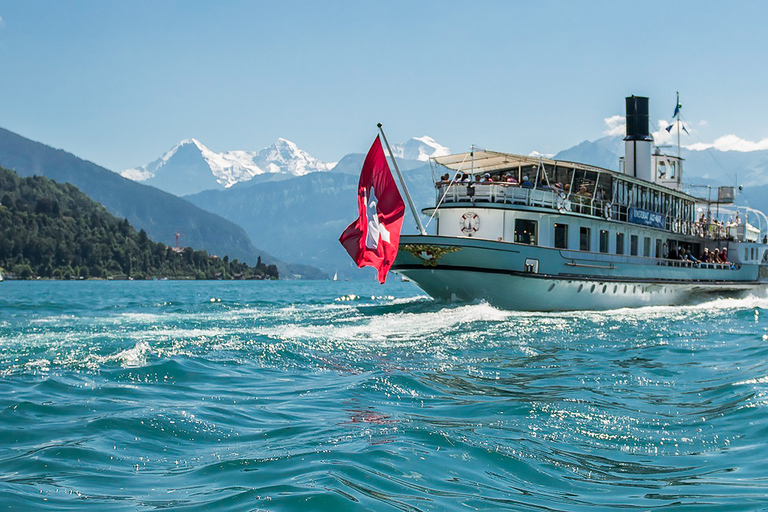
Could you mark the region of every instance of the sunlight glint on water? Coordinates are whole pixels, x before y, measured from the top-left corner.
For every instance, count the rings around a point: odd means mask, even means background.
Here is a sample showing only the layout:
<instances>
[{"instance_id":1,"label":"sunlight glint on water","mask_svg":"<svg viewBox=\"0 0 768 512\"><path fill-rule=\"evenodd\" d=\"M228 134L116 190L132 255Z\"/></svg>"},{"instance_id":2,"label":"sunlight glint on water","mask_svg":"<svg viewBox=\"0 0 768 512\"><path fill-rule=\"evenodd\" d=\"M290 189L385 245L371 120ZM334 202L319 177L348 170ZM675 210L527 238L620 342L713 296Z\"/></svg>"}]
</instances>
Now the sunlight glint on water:
<instances>
[{"instance_id":1,"label":"sunlight glint on water","mask_svg":"<svg viewBox=\"0 0 768 512\"><path fill-rule=\"evenodd\" d=\"M526 313L502 311L485 304L435 304L409 283L301 282L144 282L5 282L0 291L0 455L4 470L0 480L0 504L13 508L129 510L187 506L223 510L458 509L463 508L561 510L610 506L648 508L683 506L759 510L768 507L764 454L767 450L768 350L767 297L717 299L695 305L565 313Z\"/></svg>"}]
</instances>

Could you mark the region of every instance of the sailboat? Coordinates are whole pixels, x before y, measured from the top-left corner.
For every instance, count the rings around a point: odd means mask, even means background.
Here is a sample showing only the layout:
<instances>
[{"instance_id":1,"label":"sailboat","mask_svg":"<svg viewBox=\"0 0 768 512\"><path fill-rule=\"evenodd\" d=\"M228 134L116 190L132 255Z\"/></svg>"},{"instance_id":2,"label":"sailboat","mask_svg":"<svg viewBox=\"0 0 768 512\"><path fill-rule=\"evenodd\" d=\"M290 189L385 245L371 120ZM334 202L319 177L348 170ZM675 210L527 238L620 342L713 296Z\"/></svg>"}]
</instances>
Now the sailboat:
<instances>
[{"instance_id":1,"label":"sailboat","mask_svg":"<svg viewBox=\"0 0 768 512\"><path fill-rule=\"evenodd\" d=\"M332 279L334 281L338 281L338 277L337 272L335 272Z\"/></svg>"}]
</instances>

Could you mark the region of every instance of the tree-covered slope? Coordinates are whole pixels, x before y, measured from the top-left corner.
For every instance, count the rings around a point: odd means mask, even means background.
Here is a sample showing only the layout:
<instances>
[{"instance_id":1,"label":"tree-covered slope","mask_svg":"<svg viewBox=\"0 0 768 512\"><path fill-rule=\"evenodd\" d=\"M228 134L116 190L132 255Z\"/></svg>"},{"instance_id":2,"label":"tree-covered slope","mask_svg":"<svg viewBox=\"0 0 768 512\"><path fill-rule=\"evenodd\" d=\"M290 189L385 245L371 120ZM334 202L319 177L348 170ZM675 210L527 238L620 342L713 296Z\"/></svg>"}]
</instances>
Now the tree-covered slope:
<instances>
[{"instance_id":1,"label":"tree-covered slope","mask_svg":"<svg viewBox=\"0 0 768 512\"><path fill-rule=\"evenodd\" d=\"M278 278L277 267L259 262L255 268L228 258L211 257L204 251L196 251L188 248L179 253L164 244L153 242L144 230L137 232L126 219L121 220L112 215L101 205L93 201L71 184L58 184L44 177L21 178L14 172L0 168L0 265L6 272L21 278L94 278L123 277L148 278L157 277L209 279L238 277L247 278Z\"/></svg>"},{"instance_id":2,"label":"tree-covered slope","mask_svg":"<svg viewBox=\"0 0 768 512\"><path fill-rule=\"evenodd\" d=\"M168 244L174 243L174 233L183 233L182 241L184 245L207 251L212 254L226 255L254 265L260 256L268 263L275 263L291 274L306 277L325 277L318 269L299 265L293 266L284 264L267 253L254 247L245 231L234 223L201 209L185 200L152 187L133 182L109 170L65 152L25 138L0 127L0 166L13 170L23 177L44 176L60 183L71 183L96 202L100 203L115 216L128 219L130 224L145 231L151 239Z\"/></svg>"}]
</instances>

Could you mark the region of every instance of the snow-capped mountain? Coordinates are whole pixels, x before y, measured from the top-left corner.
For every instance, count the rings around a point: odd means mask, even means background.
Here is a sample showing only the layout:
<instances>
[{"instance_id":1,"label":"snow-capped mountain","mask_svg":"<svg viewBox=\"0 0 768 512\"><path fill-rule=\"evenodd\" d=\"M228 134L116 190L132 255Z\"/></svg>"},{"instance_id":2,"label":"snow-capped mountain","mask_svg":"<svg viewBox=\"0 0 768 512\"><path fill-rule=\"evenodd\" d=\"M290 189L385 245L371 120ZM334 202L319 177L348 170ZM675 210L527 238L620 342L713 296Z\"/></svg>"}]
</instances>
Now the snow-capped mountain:
<instances>
[{"instance_id":1,"label":"snow-capped mountain","mask_svg":"<svg viewBox=\"0 0 768 512\"><path fill-rule=\"evenodd\" d=\"M195 138L182 141L156 160L144 166L125 170L120 174L125 178L145 183L180 196L199 192L204 190L228 188L237 183L248 181L257 176L267 174L281 174L291 176L300 176L310 173L330 170L336 164L322 162L302 150L293 142L280 138L272 145L257 152L237 150L219 153L212 151Z\"/></svg>"},{"instance_id":2,"label":"snow-capped mountain","mask_svg":"<svg viewBox=\"0 0 768 512\"><path fill-rule=\"evenodd\" d=\"M392 150L395 157L407 160L428 161L433 157L449 155L451 151L446 147L441 145L432 138L427 135L422 137L415 137L402 144L394 144Z\"/></svg>"},{"instance_id":3,"label":"snow-capped mountain","mask_svg":"<svg viewBox=\"0 0 768 512\"><path fill-rule=\"evenodd\" d=\"M140 167L125 170L120 174L126 178L147 184L179 196L184 196L208 190L227 189L238 183L249 181L258 176L270 179L282 179L335 169L337 163L326 163L314 158L291 141L281 138L272 145L257 152L237 150L219 153L212 151L195 138L183 140L156 160ZM393 145L393 152L398 159L414 162L426 162L431 157L446 155L451 152L429 136L413 138L404 143ZM358 174L362 163L354 159L352 174Z\"/></svg>"}]
</instances>

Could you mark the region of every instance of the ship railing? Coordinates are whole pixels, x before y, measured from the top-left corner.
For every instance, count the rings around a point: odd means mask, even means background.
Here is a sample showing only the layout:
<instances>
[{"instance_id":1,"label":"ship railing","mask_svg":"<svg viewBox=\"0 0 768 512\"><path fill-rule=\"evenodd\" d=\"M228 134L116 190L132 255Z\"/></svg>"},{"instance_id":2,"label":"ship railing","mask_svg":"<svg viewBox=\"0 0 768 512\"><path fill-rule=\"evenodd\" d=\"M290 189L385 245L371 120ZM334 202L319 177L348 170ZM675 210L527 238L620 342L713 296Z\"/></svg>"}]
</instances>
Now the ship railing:
<instances>
[{"instance_id":1,"label":"ship railing","mask_svg":"<svg viewBox=\"0 0 768 512\"><path fill-rule=\"evenodd\" d=\"M560 253L562 257L571 261L571 263L584 264L588 263L591 264L612 265L618 263L641 265L666 266L670 267L709 270L737 270L741 268L741 264L732 262L722 263L711 263L700 261L696 262L687 260L634 255L619 255L607 253L596 253L562 249Z\"/></svg>"},{"instance_id":2,"label":"ship railing","mask_svg":"<svg viewBox=\"0 0 768 512\"><path fill-rule=\"evenodd\" d=\"M436 185L438 201L442 204L463 202L509 204L549 208L564 213L572 212L595 217L626 222L629 221L629 208L625 205L614 203L607 199L574 193L568 194L561 190L550 187L525 188L515 184L491 182L438 182ZM685 235L696 234L703 237L726 239L728 234L723 230L706 231L713 228L704 228L691 220L678 218L668 215L665 220L665 226L668 231Z\"/></svg>"},{"instance_id":3,"label":"ship railing","mask_svg":"<svg viewBox=\"0 0 768 512\"><path fill-rule=\"evenodd\" d=\"M578 206L579 213L595 212L599 214L598 210L588 203L584 205L567 200L562 192L550 187L542 188L527 188L512 184L496 183L474 182L470 183L437 183L438 198L443 198L442 203L471 202L485 202L507 204L514 204L572 211L573 208Z\"/></svg>"},{"instance_id":4,"label":"ship railing","mask_svg":"<svg viewBox=\"0 0 768 512\"><path fill-rule=\"evenodd\" d=\"M729 262L725 263L712 263L699 261L672 259L659 259L659 265L672 267L705 269L718 270L737 270L741 266L738 264Z\"/></svg>"}]
</instances>

